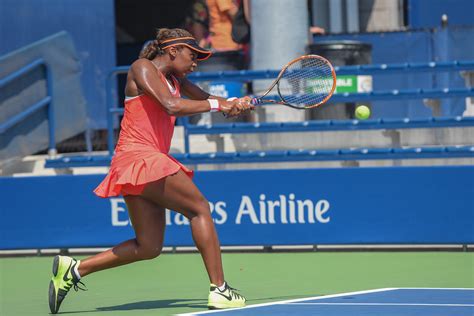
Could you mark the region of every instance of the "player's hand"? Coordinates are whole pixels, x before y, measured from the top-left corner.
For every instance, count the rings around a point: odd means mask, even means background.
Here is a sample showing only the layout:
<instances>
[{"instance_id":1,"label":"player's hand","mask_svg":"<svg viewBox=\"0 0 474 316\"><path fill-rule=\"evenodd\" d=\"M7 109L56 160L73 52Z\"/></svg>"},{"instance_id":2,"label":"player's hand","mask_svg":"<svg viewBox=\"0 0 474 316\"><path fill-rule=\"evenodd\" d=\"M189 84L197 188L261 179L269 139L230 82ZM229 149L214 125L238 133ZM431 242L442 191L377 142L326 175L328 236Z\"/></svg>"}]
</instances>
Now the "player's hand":
<instances>
[{"instance_id":1,"label":"player's hand","mask_svg":"<svg viewBox=\"0 0 474 316\"><path fill-rule=\"evenodd\" d=\"M242 110L240 113L240 114L244 114L250 112L250 111L255 109L255 107L251 102L252 98L248 96L247 96L237 99L240 105L241 104L243 106Z\"/></svg>"},{"instance_id":2,"label":"player's hand","mask_svg":"<svg viewBox=\"0 0 474 316\"><path fill-rule=\"evenodd\" d=\"M235 111L235 109L234 109L236 102L236 100L229 101L225 100L219 100L219 104L220 110L226 117L230 116L234 116L232 115Z\"/></svg>"},{"instance_id":3,"label":"player's hand","mask_svg":"<svg viewBox=\"0 0 474 316\"><path fill-rule=\"evenodd\" d=\"M248 112L254 109L254 105L251 104L251 98L247 96L245 97L240 98L230 101L224 101L220 104L221 110L226 116L231 117L237 116Z\"/></svg>"}]
</instances>

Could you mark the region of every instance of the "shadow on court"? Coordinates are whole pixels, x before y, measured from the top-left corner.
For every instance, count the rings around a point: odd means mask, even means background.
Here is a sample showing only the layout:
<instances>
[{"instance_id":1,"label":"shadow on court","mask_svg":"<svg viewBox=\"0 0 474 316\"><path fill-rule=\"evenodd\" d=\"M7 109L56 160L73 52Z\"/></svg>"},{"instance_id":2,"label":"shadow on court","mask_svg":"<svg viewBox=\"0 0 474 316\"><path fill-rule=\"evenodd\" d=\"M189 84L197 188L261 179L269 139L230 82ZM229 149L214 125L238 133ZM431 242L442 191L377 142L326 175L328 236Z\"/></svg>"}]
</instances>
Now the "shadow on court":
<instances>
[{"instance_id":1,"label":"shadow on court","mask_svg":"<svg viewBox=\"0 0 474 316\"><path fill-rule=\"evenodd\" d=\"M183 300L177 299L171 300L161 300L145 301L130 303L119 305L114 306L102 307L97 308L98 311L114 311L137 310L160 309L169 307L176 308L180 307L201 308L207 308L207 301L200 299L187 299Z\"/></svg>"},{"instance_id":2,"label":"shadow on court","mask_svg":"<svg viewBox=\"0 0 474 316\"><path fill-rule=\"evenodd\" d=\"M203 310L207 309L207 300L199 299L175 299L171 300L156 300L135 302L112 306L99 307L93 310L81 311L71 311L59 312L62 314L69 314L86 313L104 311L102 312L121 311L145 310L174 308L194 308ZM291 295L289 296L281 296L265 297L255 298L248 300L248 303L253 304L260 302L266 302L276 300L286 300L317 296L320 295Z\"/></svg>"},{"instance_id":3,"label":"shadow on court","mask_svg":"<svg viewBox=\"0 0 474 316\"><path fill-rule=\"evenodd\" d=\"M298 295L278 296L268 297L254 298L248 299L248 303L252 304L260 302L268 302L276 300L280 301L281 300L304 299L303 298L319 296L328 295L326 294L318 294L310 295L304 294L306 295Z\"/></svg>"},{"instance_id":4,"label":"shadow on court","mask_svg":"<svg viewBox=\"0 0 474 316\"><path fill-rule=\"evenodd\" d=\"M144 310L160 309L171 308L178 308L183 307L192 308L207 309L207 300L197 299L174 299L172 300L163 300L143 301L123 304L119 305L111 306L99 307L94 310L80 311L73 311L61 312L61 314L67 314L86 313L102 311L121 311Z\"/></svg>"}]
</instances>

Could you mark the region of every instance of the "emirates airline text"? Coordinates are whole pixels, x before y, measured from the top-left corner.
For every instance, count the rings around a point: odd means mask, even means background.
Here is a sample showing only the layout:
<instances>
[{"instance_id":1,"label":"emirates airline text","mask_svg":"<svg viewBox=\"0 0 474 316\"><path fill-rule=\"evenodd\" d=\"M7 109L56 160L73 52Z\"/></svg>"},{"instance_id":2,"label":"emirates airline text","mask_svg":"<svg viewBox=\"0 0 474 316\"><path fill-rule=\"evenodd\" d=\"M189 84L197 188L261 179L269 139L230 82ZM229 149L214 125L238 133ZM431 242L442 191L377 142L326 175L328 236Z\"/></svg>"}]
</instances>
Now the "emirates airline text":
<instances>
[{"instance_id":1,"label":"emirates airline text","mask_svg":"<svg viewBox=\"0 0 474 316\"><path fill-rule=\"evenodd\" d=\"M211 213L216 224L220 225L232 220L234 224L243 224L245 223L269 225L278 223L287 224L303 224L308 223L313 224L318 223L325 224L330 222L330 204L328 200L322 199L317 200L307 199L297 199L294 193L285 195L283 194L271 199L264 194L260 194L257 200L252 200L251 196L242 195L237 211L228 210L228 204L224 201L209 202ZM131 224L127 215L126 206L123 198L110 198L111 208L111 220L113 226L126 226ZM188 219L179 213L166 210L166 221L167 225L189 225ZM236 216L230 217L231 214Z\"/></svg>"}]
</instances>

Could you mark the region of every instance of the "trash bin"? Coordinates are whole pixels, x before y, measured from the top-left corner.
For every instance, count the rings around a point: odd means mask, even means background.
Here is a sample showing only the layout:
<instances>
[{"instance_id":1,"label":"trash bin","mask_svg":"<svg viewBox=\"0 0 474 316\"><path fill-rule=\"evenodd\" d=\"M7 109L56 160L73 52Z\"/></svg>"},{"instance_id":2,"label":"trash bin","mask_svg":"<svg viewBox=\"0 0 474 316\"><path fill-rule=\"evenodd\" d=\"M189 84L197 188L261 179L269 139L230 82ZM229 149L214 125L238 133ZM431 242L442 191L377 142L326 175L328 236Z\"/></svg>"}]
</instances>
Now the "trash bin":
<instances>
[{"instance_id":1,"label":"trash bin","mask_svg":"<svg viewBox=\"0 0 474 316\"><path fill-rule=\"evenodd\" d=\"M366 64L370 64L372 59L372 48L371 44L355 41L343 40L345 41L322 41L308 45L308 53L322 56L329 60L335 66L353 65ZM308 111L308 119L353 119L356 103L331 103L330 99L329 103ZM351 93L360 92L370 92L372 89L372 76L342 75L337 77L337 85L336 92L342 93L347 92ZM366 105L370 106L368 103L363 103Z\"/></svg>"}]
</instances>

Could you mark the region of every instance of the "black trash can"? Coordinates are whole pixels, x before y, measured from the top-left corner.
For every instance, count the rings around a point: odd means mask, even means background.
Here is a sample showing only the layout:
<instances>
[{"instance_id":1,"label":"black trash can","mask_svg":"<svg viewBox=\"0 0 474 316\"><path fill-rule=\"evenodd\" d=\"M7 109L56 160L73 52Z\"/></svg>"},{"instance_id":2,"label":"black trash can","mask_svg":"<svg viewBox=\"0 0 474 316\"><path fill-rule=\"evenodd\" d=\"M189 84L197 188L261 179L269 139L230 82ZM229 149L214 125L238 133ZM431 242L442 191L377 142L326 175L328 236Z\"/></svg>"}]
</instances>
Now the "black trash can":
<instances>
[{"instance_id":1,"label":"black trash can","mask_svg":"<svg viewBox=\"0 0 474 316\"><path fill-rule=\"evenodd\" d=\"M355 41L343 40L345 41L322 41L308 45L308 53L322 56L329 60L335 66L370 64L372 61L372 48L371 44ZM308 112L308 119L353 119L356 103L331 103L330 99L328 104L324 104ZM371 76L364 76L348 75L346 76L338 76L338 81L337 92L366 92L372 88ZM371 105L364 103L366 105Z\"/></svg>"}]
</instances>

